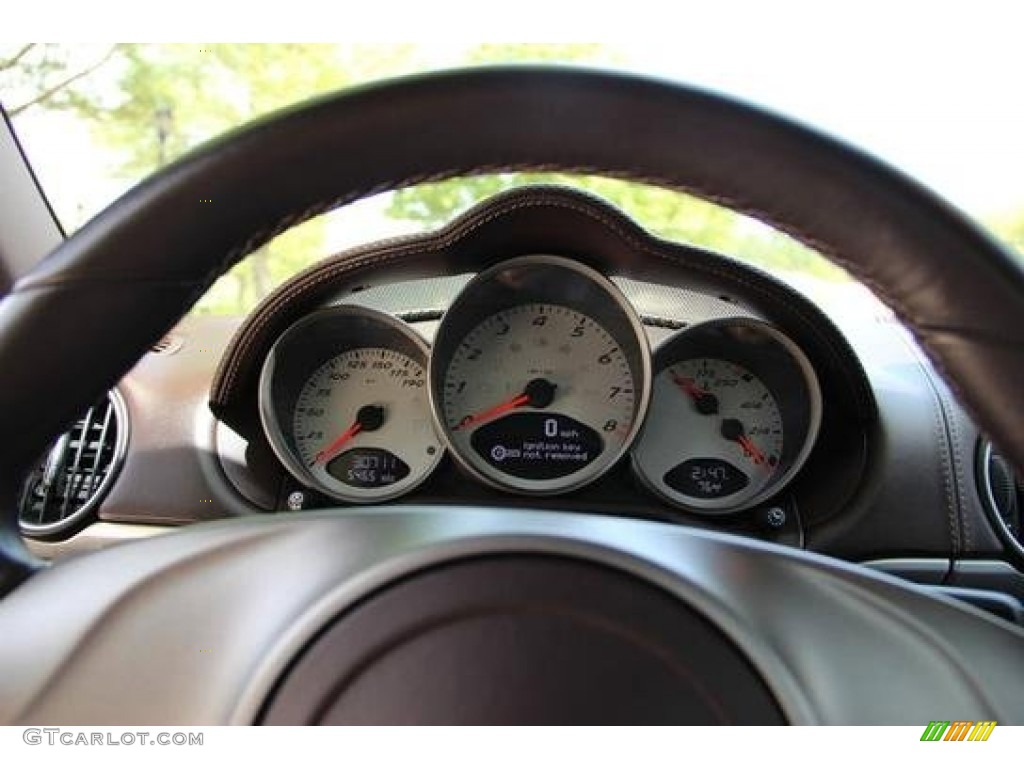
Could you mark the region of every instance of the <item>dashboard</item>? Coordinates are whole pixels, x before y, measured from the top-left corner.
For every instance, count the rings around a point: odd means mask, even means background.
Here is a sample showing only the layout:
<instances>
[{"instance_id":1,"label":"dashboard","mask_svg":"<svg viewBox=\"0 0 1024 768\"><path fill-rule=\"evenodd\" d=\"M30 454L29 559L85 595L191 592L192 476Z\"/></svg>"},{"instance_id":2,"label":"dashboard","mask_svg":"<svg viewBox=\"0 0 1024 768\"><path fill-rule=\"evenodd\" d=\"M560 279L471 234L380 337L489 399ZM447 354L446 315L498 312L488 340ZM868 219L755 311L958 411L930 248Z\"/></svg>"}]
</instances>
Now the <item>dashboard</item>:
<instances>
[{"instance_id":1,"label":"dashboard","mask_svg":"<svg viewBox=\"0 0 1024 768\"><path fill-rule=\"evenodd\" d=\"M657 240L599 200L565 188L531 187L506 193L483 203L440 232L372 245L321 263L283 286L234 331L211 384L210 406L218 421L217 456L237 491L266 510L289 511L390 502L495 504L543 508L554 495L566 509L719 528L801 546L808 518L826 519L849 503L869 465L868 441L878 418L868 377L848 342L823 311L796 290L753 268L691 247ZM652 258L664 259L676 278L671 284L653 278Z\"/></svg>"},{"instance_id":2,"label":"dashboard","mask_svg":"<svg viewBox=\"0 0 1024 768\"><path fill-rule=\"evenodd\" d=\"M120 454L87 513L67 524L28 527L35 551L53 557L204 520L346 507L372 514L378 504L469 505L545 509L556 495L559 510L663 521L730 532L865 562L926 582L977 586L998 568L1000 589L1024 595L1024 586L985 508L985 490L973 481L981 437L902 327L865 291L850 285L834 300L810 300L803 292L753 267L691 246L658 239L600 200L570 189L544 186L516 189L487 200L437 232L370 244L322 261L284 283L246 318L188 317L121 382L116 395L124 415Z\"/></svg>"},{"instance_id":3,"label":"dashboard","mask_svg":"<svg viewBox=\"0 0 1024 768\"><path fill-rule=\"evenodd\" d=\"M634 478L669 505L694 514L734 514L781 494L811 453L821 420L821 395L813 365L794 342L767 322L739 315L700 322L673 332L652 352L639 316L620 290L599 272L561 256L527 255L507 260L472 278L456 295L429 345L411 325L378 310L350 305L317 310L294 323L273 344L260 371L259 408L264 432L277 458L296 482L343 503L371 503L400 498L428 480L446 453L471 479L508 493L544 496L573 492L599 479L627 455Z\"/></svg>"}]
</instances>

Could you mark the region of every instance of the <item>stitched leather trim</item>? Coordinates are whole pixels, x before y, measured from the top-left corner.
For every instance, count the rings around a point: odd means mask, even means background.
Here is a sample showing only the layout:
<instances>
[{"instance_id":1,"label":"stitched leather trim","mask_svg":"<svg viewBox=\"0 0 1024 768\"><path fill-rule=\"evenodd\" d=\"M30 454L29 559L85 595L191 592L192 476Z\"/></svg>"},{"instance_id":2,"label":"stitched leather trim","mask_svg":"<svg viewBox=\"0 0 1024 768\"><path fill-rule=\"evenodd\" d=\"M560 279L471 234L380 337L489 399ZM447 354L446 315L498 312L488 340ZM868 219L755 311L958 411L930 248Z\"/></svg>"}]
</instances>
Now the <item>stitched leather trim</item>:
<instances>
[{"instance_id":1,"label":"stitched leather trim","mask_svg":"<svg viewBox=\"0 0 1024 768\"><path fill-rule=\"evenodd\" d=\"M805 333L813 336L834 367L846 374L862 417L868 419L874 415L874 401L859 363L834 326L813 304L766 273L724 257L717 257L654 238L614 208L588 194L561 187L539 186L514 189L496 196L474 208L437 233L398 238L344 252L311 267L280 286L262 302L239 329L225 353L211 389L211 406L218 415L227 414L254 384L261 362L271 344L298 312L310 311L328 290L337 293L367 270L382 269L404 260L422 260L442 255L444 251L487 225L500 226L500 219L523 208L557 208L583 215L599 223L634 252L716 281L725 289L764 301L793 315Z\"/></svg>"},{"instance_id":2,"label":"stitched leather trim","mask_svg":"<svg viewBox=\"0 0 1024 768\"><path fill-rule=\"evenodd\" d=\"M950 556L954 559L960 556L964 548L964 542L961 535L962 529L960 522L963 518L961 502L962 498L958 481L956 465L956 457L939 389L934 379L933 371L919 349L901 334L899 337L917 366L925 383L932 405L933 444L938 456L942 474L945 505L945 514L950 540Z\"/></svg>"}]
</instances>

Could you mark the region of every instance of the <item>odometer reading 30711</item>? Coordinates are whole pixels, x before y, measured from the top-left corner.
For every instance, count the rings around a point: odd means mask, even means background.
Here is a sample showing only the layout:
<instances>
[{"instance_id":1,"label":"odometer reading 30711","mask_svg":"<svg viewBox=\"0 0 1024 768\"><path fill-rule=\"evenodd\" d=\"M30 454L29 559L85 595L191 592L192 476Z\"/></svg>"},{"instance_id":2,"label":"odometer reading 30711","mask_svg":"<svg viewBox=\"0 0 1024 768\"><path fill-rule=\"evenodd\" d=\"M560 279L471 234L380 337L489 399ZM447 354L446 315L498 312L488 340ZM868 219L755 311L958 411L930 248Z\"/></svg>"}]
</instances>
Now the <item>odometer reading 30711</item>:
<instances>
[{"instance_id":1,"label":"odometer reading 30711","mask_svg":"<svg viewBox=\"0 0 1024 768\"><path fill-rule=\"evenodd\" d=\"M499 311L470 330L455 347L441 385L442 416L449 435L464 457L486 474L503 478L507 484L526 489L543 489L546 484L557 485L561 480L589 472L607 452L617 453L632 432L637 402L637 381L620 343L601 324L582 312L558 304L529 303Z\"/></svg>"}]
</instances>

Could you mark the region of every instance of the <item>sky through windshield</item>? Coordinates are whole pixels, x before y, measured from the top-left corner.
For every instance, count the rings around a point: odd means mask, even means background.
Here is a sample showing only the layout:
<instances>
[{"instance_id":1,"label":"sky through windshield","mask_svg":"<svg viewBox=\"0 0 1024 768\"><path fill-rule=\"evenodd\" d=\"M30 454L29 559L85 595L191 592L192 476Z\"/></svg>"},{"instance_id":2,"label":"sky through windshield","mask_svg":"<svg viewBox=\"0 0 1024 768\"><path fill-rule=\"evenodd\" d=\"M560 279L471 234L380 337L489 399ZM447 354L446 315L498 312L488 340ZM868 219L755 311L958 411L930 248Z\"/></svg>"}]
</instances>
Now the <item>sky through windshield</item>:
<instances>
[{"instance_id":1,"label":"sky through windshield","mask_svg":"<svg viewBox=\"0 0 1024 768\"><path fill-rule=\"evenodd\" d=\"M366 80L423 70L502 61L549 61L601 66L653 74L733 94L826 130L872 152L925 183L995 231L1011 247L1024 249L1024 171L1024 108L1016 97L1014 50L993 38L961 37L955 52L947 45L956 28L933 26L910 42L901 30L862 24L852 17L842 25L843 35L805 37L798 46L768 39L755 25L729 28L729 36L689 35L684 45L654 41L556 44L499 43L231 45L221 44L0 44L0 96L61 219L72 231L144 176L191 147L245 120L308 96ZM473 202L508 186L538 179L516 175L421 188L379 198L322 218L287 235L213 291L199 309L229 313L244 312L294 270L349 245L388 235L436 227ZM799 272L836 281L842 274L799 245L734 214L679 195L603 180L558 178L588 188L616 203L657 233L715 248L776 270Z\"/></svg>"}]
</instances>

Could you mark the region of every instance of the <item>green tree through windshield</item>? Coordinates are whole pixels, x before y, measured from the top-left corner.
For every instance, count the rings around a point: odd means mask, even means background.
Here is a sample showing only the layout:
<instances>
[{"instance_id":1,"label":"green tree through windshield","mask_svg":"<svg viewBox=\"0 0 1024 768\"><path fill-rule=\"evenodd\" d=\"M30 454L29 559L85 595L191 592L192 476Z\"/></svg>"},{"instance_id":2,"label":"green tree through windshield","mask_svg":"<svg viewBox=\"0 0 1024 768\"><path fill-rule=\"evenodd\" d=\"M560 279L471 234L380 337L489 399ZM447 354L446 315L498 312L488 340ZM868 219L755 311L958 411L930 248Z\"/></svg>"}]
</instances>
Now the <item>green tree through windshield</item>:
<instances>
[{"instance_id":1,"label":"green tree through windshield","mask_svg":"<svg viewBox=\"0 0 1024 768\"><path fill-rule=\"evenodd\" d=\"M207 45L143 44L83 47L29 44L0 46L0 94L19 131L32 113L59 114L87 124L92 141L112 157L110 172L124 189L210 138L258 116L313 96L370 80L444 66L501 62L554 62L616 66L622 58L613 47L594 44L512 44L472 46L447 52L443 57L414 45L339 46L320 44L211 44ZM500 174L418 186L389 195L378 211L392 222L395 232L433 229L498 191L526 183L564 183L585 189L613 203L658 236L691 243L737 257L776 273L801 274L832 281L847 279L845 273L808 248L739 214L681 193L618 180L551 174ZM287 232L234 268L201 301L196 311L229 314L246 313L274 287L299 270L330 254L330 213ZM988 224L1015 248L1024 248L1024 210L992 217ZM73 229L110 200L99 197L78 206L84 213L70 216L57 199L66 227Z\"/></svg>"}]
</instances>

